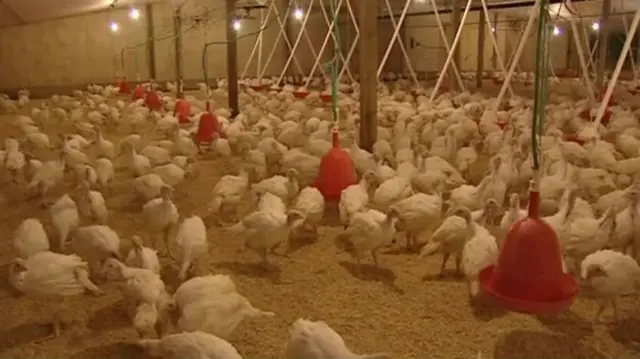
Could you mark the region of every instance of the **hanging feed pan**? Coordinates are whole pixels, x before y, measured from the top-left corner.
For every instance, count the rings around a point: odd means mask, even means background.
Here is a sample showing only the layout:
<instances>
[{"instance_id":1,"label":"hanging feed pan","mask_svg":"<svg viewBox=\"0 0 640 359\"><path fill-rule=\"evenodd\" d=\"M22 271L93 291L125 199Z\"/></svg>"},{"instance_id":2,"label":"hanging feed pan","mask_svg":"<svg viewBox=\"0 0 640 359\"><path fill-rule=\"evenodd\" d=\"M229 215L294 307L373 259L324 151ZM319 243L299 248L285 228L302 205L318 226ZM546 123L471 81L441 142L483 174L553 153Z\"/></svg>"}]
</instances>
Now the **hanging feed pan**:
<instances>
[{"instance_id":1,"label":"hanging feed pan","mask_svg":"<svg viewBox=\"0 0 640 359\"><path fill-rule=\"evenodd\" d=\"M310 93L306 91L302 91L298 90L298 91L293 92L294 97L298 99L305 99L309 94Z\"/></svg>"},{"instance_id":2,"label":"hanging feed pan","mask_svg":"<svg viewBox=\"0 0 640 359\"><path fill-rule=\"evenodd\" d=\"M335 127L332 132L332 149L322 157L317 177L313 184L321 193L327 201L337 202L340 198L342 191L349 186L357 183L357 180L353 162L346 151L340 147L339 132Z\"/></svg>"},{"instance_id":3,"label":"hanging feed pan","mask_svg":"<svg viewBox=\"0 0 640 359\"><path fill-rule=\"evenodd\" d=\"M540 218L540 195L537 189L531 188L529 201L528 216L512 225L507 234L499 254L496 264L483 269L480 273L479 279L486 295L505 308L516 312L539 315L559 313L568 309L577 295L579 288L577 282L571 274L564 273L560 245L554 230Z\"/></svg>"},{"instance_id":4,"label":"hanging feed pan","mask_svg":"<svg viewBox=\"0 0 640 359\"><path fill-rule=\"evenodd\" d=\"M332 95L330 94L320 94L320 99L324 102L331 102L332 100Z\"/></svg>"}]
</instances>

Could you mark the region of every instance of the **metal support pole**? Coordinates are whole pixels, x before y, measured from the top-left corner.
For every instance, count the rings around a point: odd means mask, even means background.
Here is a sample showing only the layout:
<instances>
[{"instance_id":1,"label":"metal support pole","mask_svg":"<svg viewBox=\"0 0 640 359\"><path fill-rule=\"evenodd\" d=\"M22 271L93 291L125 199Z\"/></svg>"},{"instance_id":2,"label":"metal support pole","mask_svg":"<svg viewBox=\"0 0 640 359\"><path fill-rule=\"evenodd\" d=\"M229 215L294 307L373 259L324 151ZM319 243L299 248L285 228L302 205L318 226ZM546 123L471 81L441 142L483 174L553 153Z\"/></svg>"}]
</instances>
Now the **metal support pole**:
<instances>
[{"instance_id":1,"label":"metal support pole","mask_svg":"<svg viewBox=\"0 0 640 359\"><path fill-rule=\"evenodd\" d=\"M228 106L231 111L231 117L234 118L238 115L239 111L238 92L238 80L237 57L237 40L236 31L233 26L234 21L236 17L235 14L236 10L235 8L236 0L226 0L227 27L226 29L227 51L227 67L228 89Z\"/></svg>"},{"instance_id":2,"label":"metal support pole","mask_svg":"<svg viewBox=\"0 0 640 359\"><path fill-rule=\"evenodd\" d=\"M149 74L149 79L156 79L157 77L156 54L154 37L155 37L153 12L152 9L153 9L151 4L146 4L145 11L147 23L147 55Z\"/></svg>"},{"instance_id":3,"label":"metal support pole","mask_svg":"<svg viewBox=\"0 0 640 359\"><path fill-rule=\"evenodd\" d=\"M483 84L484 61L485 47L485 22L486 18L484 12L480 12L479 16L478 29L478 37L477 58L476 81L476 88L482 88Z\"/></svg>"},{"instance_id":4,"label":"metal support pole","mask_svg":"<svg viewBox=\"0 0 640 359\"><path fill-rule=\"evenodd\" d=\"M604 85L604 78L606 67L608 51L608 41L610 25L609 21L611 10L611 0L603 0L602 5L602 20L600 24L598 55L598 61L596 83L596 89L599 91Z\"/></svg>"},{"instance_id":5,"label":"metal support pole","mask_svg":"<svg viewBox=\"0 0 640 359\"><path fill-rule=\"evenodd\" d=\"M377 106L378 68L378 25L379 5L377 1L366 5L361 2L357 2L358 14L358 23L360 34L359 51L360 79L361 83L360 104L360 113L359 144L361 148L371 152L377 136Z\"/></svg>"},{"instance_id":6,"label":"metal support pole","mask_svg":"<svg viewBox=\"0 0 640 359\"><path fill-rule=\"evenodd\" d=\"M175 49L175 55L176 77L177 95L179 98L182 94L182 84L184 76L183 68L182 49L181 12L180 6L175 9L174 16L174 25L175 37L174 41Z\"/></svg>"}]
</instances>

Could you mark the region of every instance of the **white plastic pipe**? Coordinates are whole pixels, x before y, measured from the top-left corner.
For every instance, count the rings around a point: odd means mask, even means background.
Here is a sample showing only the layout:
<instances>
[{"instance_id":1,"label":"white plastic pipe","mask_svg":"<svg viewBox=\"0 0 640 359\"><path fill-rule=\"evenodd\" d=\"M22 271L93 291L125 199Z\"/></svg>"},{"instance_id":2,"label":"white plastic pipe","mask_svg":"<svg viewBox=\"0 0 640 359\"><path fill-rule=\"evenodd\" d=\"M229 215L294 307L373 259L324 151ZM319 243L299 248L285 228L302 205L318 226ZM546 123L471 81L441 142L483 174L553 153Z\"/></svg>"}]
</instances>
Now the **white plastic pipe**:
<instances>
[{"instance_id":1,"label":"white plastic pipe","mask_svg":"<svg viewBox=\"0 0 640 359\"><path fill-rule=\"evenodd\" d=\"M261 20L260 31L257 38L255 42L252 50L245 65L242 73L240 78L244 78L256 52L258 52L258 63L257 65L258 77L260 73L261 63L262 42L264 30L266 25L263 14L263 10L261 8ZM269 17L275 4L276 3L272 3L269 7L267 13L266 18L270 18Z\"/></svg>"},{"instance_id":2,"label":"white plastic pipe","mask_svg":"<svg viewBox=\"0 0 640 359\"><path fill-rule=\"evenodd\" d=\"M397 41L401 50L403 54L404 59L407 65L415 86L420 86L420 85L415 72L412 66L410 58L406 50L403 39L398 37ZM393 27L396 28L401 28L403 24L402 22L397 23L393 14L393 10L390 4L389 0L385 0L386 7ZM391 41L390 46L394 45ZM411 2L411 0L406 0L407 2Z\"/></svg>"},{"instance_id":3,"label":"white plastic pipe","mask_svg":"<svg viewBox=\"0 0 640 359\"><path fill-rule=\"evenodd\" d=\"M295 54L298 47L304 31L300 30L298 34L295 41L292 49L290 49L290 54L277 81L276 85L280 84L286 72L293 59L297 63L295 59ZM310 0L309 7L305 13L301 25L301 30L305 27L311 13L312 7L313 9L314 0ZM302 69L299 67L300 73L303 73ZM289 12L290 8L289 6L287 12ZM286 34L285 37L286 40Z\"/></svg>"},{"instance_id":4,"label":"white plastic pipe","mask_svg":"<svg viewBox=\"0 0 640 359\"><path fill-rule=\"evenodd\" d=\"M507 71L501 55L501 51L496 38L495 34L493 30L494 28L492 22L491 24L490 16L486 2L486 0L481 0L481 3L485 17L485 22L489 30L490 39L495 52L498 63L502 72L504 73ZM508 89L511 96L515 94L514 93L510 83ZM484 54L478 54L478 56L484 56Z\"/></svg>"},{"instance_id":5,"label":"white plastic pipe","mask_svg":"<svg viewBox=\"0 0 640 359\"><path fill-rule=\"evenodd\" d=\"M596 105L595 91L593 83L591 81L589 74L589 68L586 62L585 57L585 52L583 47L583 43L579 37L578 28L574 16L570 16L570 22L575 45L576 47L580 65L582 70L583 78L586 88L589 101L592 105Z\"/></svg>"},{"instance_id":6,"label":"white plastic pipe","mask_svg":"<svg viewBox=\"0 0 640 359\"><path fill-rule=\"evenodd\" d=\"M444 79L444 77L453 59L453 56L460 40L463 28L473 0L468 0L464 11L458 28L450 51L435 86L430 95L430 102L434 101L435 98Z\"/></svg>"},{"instance_id":7,"label":"white plastic pipe","mask_svg":"<svg viewBox=\"0 0 640 359\"><path fill-rule=\"evenodd\" d=\"M335 22L339 13L339 10L342 5L342 0L339 0L335 9L332 15L333 19L329 25L328 29L318 55L309 75L304 85L307 89L314 75L316 70L320 63L322 54L323 54L325 49L329 42L329 39L332 38L332 30ZM338 54L333 54L337 58ZM324 6L321 2L320 6Z\"/></svg>"},{"instance_id":8,"label":"white plastic pipe","mask_svg":"<svg viewBox=\"0 0 640 359\"><path fill-rule=\"evenodd\" d=\"M534 22L537 17L536 15L540 1L541 0L536 0L533 6L531 7L529 17L523 33L521 37L508 73L507 73L502 86L493 107L493 111L496 113L504 97L508 85L511 81L517 65L521 57L526 43L529 35L533 27Z\"/></svg>"},{"instance_id":9,"label":"white plastic pipe","mask_svg":"<svg viewBox=\"0 0 640 359\"><path fill-rule=\"evenodd\" d=\"M634 40L637 29L640 22L640 10L636 10L629 33L633 35L627 36L613 74L611 78L597 113L594 127L597 131L599 127L609 102L623 66L630 49L632 41Z\"/></svg>"},{"instance_id":10,"label":"white plastic pipe","mask_svg":"<svg viewBox=\"0 0 640 359\"><path fill-rule=\"evenodd\" d=\"M262 79L272 60L276 50L279 49L277 45L280 38L282 37L286 45L289 50L290 54L293 54L291 44L286 33L286 20L288 17L292 7L287 7L284 16L284 21L280 16L280 14L277 7L274 2L273 6L275 7L273 9L275 13L277 21L280 27L278 35L273 45L270 53L259 77L259 80ZM299 64L296 57L293 59L294 63L301 73L302 71L301 67Z\"/></svg>"},{"instance_id":11,"label":"white plastic pipe","mask_svg":"<svg viewBox=\"0 0 640 359\"><path fill-rule=\"evenodd\" d=\"M377 78L379 78L392 50L394 43L399 36L399 32L406 16L409 8L411 4L411 0L405 0L405 4L401 13L399 21L400 25L394 28L394 31L384 55L379 65L377 73Z\"/></svg>"},{"instance_id":12,"label":"white plastic pipe","mask_svg":"<svg viewBox=\"0 0 640 359\"><path fill-rule=\"evenodd\" d=\"M439 29L440 35L444 45L445 49L448 54L451 50L451 47L445 31L439 14L438 7L435 0L431 0L431 6L433 9L437 25ZM463 92L467 90L465 87L458 69L458 64L452 63L453 72L459 87Z\"/></svg>"},{"instance_id":13,"label":"white plastic pipe","mask_svg":"<svg viewBox=\"0 0 640 359\"><path fill-rule=\"evenodd\" d=\"M351 80L355 83L355 80L349 68L350 61L357 47L360 35L359 27L352 7L349 0L347 2L347 7L349 14L349 16L354 26L356 34L355 34L354 38L347 55L342 68L338 76L338 83L345 72L345 71L349 71Z\"/></svg>"}]
</instances>

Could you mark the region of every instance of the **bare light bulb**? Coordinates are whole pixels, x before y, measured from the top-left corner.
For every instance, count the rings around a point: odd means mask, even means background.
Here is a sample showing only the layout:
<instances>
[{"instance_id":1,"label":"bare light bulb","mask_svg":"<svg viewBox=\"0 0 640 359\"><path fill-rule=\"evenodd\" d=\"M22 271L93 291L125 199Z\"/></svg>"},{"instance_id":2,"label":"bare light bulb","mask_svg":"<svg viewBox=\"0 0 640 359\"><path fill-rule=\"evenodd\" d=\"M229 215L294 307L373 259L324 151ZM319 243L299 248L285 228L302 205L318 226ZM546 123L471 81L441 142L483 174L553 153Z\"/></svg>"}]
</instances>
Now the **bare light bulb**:
<instances>
[{"instance_id":1,"label":"bare light bulb","mask_svg":"<svg viewBox=\"0 0 640 359\"><path fill-rule=\"evenodd\" d=\"M119 30L119 27L118 23L114 22L111 22L109 26L110 30L115 33L116 32Z\"/></svg>"},{"instance_id":2,"label":"bare light bulb","mask_svg":"<svg viewBox=\"0 0 640 359\"><path fill-rule=\"evenodd\" d=\"M295 19L300 20L303 18L303 11L301 9L297 8L296 8L293 15Z\"/></svg>"},{"instance_id":3,"label":"bare light bulb","mask_svg":"<svg viewBox=\"0 0 640 359\"><path fill-rule=\"evenodd\" d=\"M494 34L496 32L496 28L492 26L491 30Z\"/></svg>"},{"instance_id":4,"label":"bare light bulb","mask_svg":"<svg viewBox=\"0 0 640 359\"><path fill-rule=\"evenodd\" d=\"M139 19L140 15L140 11L135 8L132 8L129 13L129 17L132 19L136 20Z\"/></svg>"},{"instance_id":5,"label":"bare light bulb","mask_svg":"<svg viewBox=\"0 0 640 359\"><path fill-rule=\"evenodd\" d=\"M234 30L238 31L241 28L241 24L239 20L234 20L232 25Z\"/></svg>"},{"instance_id":6,"label":"bare light bulb","mask_svg":"<svg viewBox=\"0 0 640 359\"><path fill-rule=\"evenodd\" d=\"M553 31L553 35L557 36L560 35L561 31L560 30L557 26L554 26Z\"/></svg>"},{"instance_id":7,"label":"bare light bulb","mask_svg":"<svg viewBox=\"0 0 640 359\"><path fill-rule=\"evenodd\" d=\"M599 31L600 28L599 23L600 22L594 22L592 25L592 30L595 31Z\"/></svg>"}]
</instances>

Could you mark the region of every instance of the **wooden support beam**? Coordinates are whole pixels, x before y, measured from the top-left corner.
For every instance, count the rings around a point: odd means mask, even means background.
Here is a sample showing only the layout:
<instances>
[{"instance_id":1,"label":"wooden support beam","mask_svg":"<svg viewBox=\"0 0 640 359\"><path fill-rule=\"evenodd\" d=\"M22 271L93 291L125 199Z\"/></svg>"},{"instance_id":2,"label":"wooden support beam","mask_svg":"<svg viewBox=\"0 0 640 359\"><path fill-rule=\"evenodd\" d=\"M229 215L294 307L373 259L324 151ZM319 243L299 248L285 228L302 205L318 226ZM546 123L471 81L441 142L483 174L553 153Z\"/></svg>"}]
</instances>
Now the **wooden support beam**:
<instances>
[{"instance_id":1,"label":"wooden support beam","mask_svg":"<svg viewBox=\"0 0 640 359\"><path fill-rule=\"evenodd\" d=\"M574 43L573 32L571 27L569 27L566 34L567 40L566 56L565 67L565 73L567 73L567 69L568 70L573 68L573 60L572 62Z\"/></svg>"},{"instance_id":2,"label":"wooden support beam","mask_svg":"<svg viewBox=\"0 0 640 359\"><path fill-rule=\"evenodd\" d=\"M452 0L451 28L451 35L450 43L453 45L456 34L461 22L461 2L458 0ZM459 51L460 43L463 41L460 41L454 50L453 60L452 58L453 63L457 67L458 71L462 71L461 51ZM451 89L455 89L460 90L456 81L455 73L453 69L455 67L450 66L448 71L449 71L448 77L450 82Z\"/></svg>"},{"instance_id":3,"label":"wooden support beam","mask_svg":"<svg viewBox=\"0 0 640 359\"><path fill-rule=\"evenodd\" d=\"M501 54L506 61L508 61L508 56L505 56L511 52L506 51L509 45L509 43L506 38L507 34L505 32L505 37L503 41L505 46L500 46L500 32L498 31L499 17L499 13L495 13L493 16L493 25L495 29L495 35L498 41L499 49L492 48L491 65L491 69L494 70L497 68L497 51L501 51L500 55ZM509 64L505 63L504 65L508 68ZM513 51L515 49L509 49L509 51Z\"/></svg>"},{"instance_id":4,"label":"wooden support beam","mask_svg":"<svg viewBox=\"0 0 640 359\"><path fill-rule=\"evenodd\" d=\"M155 40L154 42L155 35L153 11L152 4L147 4L145 7L146 20L147 42L147 56L149 75L149 79L156 79L157 77L156 55L155 46Z\"/></svg>"},{"instance_id":5,"label":"wooden support beam","mask_svg":"<svg viewBox=\"0 0 640 359\"><path fill-rule=\"evenodd\" d=\"M234 118L239 114L238 87L237 49L237 35L233 25L236 18L236 0L226 0L227 27L226 31L227 49L227 68L228 90L228 106L231 111L231 117Z\"/></svg>"},{"instance_id":6,"label":"wooden support beam","mask_svg":"<svg viewBox=\"0 0 640 359\"><path fill-rule=\"evenodd\" d=\"M183 80L183 69L182 46L182 26L181 11L180 7L176 7L174 14L174 28L175 36L174 40L175 52L176 79L176 84L178 91L177 95L180 96L182 87L181 84Z\"/></svg>"},{"instance_id":7,"label":"wooden support beam","mask_svg":"<svg viewBox=\"0 0 640 359\"><path fill-rule=\"evenodd\" d=\"M478 35L477 58L476 81L476 88L482 88L483 84L484 61L485 47L485 30L487 26L486 23L486 17L484 11L481 11L479 15L478 28Z\"/></svg>"},{"instance_id":8,"label":"wooden support beam","mask_svg":"<svg viewBox=\"0 0 640 359\"><path fill-rule=\"evenodd\" d=\"M358 24L360 33L359 44L360 96L360 113L359 146L368 151L372 151L373 145L377 139L377 89L378 81L377 76L378 60L379 56L378 49L378 27L379 5L378 1L372 1L371 3L363 4L358 1L357 8Z\"/></svg>"},{"instance_id":9,"label":"wooden support beam","mask_svg":"<svg viewBox=\"0 0 640 359\"><path fill-rule=\"evenodd\" d=\"M600 24L600 28L598 46L597 75L596 73L596 90L599 92L601 88L605 85L604 80L608 54L608 42L610 25L609 21L611 10L611 0L603 0L602 5L602 16Z\"/></svg>"}]
</instances>

